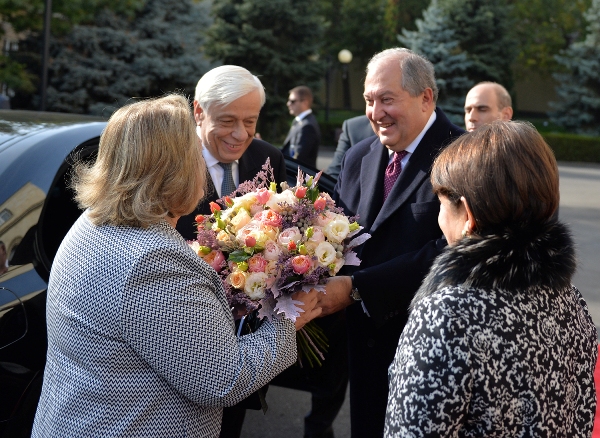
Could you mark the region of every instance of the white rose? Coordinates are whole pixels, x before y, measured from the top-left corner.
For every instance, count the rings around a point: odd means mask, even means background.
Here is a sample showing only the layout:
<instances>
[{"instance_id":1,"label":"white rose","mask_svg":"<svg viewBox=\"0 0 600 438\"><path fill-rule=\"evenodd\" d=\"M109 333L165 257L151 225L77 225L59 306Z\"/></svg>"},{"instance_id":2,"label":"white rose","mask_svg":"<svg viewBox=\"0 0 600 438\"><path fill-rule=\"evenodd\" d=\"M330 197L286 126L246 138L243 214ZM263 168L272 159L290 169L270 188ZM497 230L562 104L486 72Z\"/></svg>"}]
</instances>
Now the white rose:
<instances>
[{"instance_id":1,"label":"white rose","mask_svg":"<svg viewBox=\"0 0 600 438\"><path fill-rule=\"evenodd\" d=\"M276 212L280 212L283 210L279 204L286 204L290 206L294 205L298 202L298 198L295 195L291 190L286 190L279 194L274 193L265 205Z\"/></svg>"},{"instance_id":2,"label":"white rose","mask_svg":"<svg viewBox=\"0 0 600 438\"><path fill-rule=\"evenodd\" d=\"M250 299L254 300L258 300L264 298L265 292L266 283L268 276L265 272L255 272L248 275L245 282L244 291Z\"/></svg>"},{"instance_id":3,"label":"white rose","mask_svg":"<svg viewBox=\"0 0 600 438\"><path fill-rule=\"evenodd\" d=\"M277 243L272 240L267 240L265 243L264 251L262 252L263 256L266 260L273 261L278 261L282 251Z\"/></svg>"},{"instance_id":4,"label":"white rose","mask_svg":"<svg viewBox=\"0 0 600 438\"><path fill-rule=\"evenodd\" d=\"M287 248L289 242L292 241L295 243L299 242L303 238L298 227L290 227L280 233L277 239L278 243L284 247Z\"/></svg>"},{"instance_id":5,"label":"white rose","mask_svg":"<svg viewBox=\"0 0 600 438\"><path fill-rule=\"evenodd\" d=\"M346 238L349 233L349 223L347 219L343 216L338 216L333 220L326 225L323 231L328 240L332 241L336 243L340 243ZM340 219L342 217L345 219Z\"/></svg>"},{"instance_id":6,"label":"white rose","mask_svg":"<svg viewBox=\"0 0 600 438\"><path fill-rule=\"evenodd\" d=\"M322 242L315 248L315 255L317 258L320 265L327 267L336 260L336 251L334 247L328 242Z\"/></svg>"}]
</instances>

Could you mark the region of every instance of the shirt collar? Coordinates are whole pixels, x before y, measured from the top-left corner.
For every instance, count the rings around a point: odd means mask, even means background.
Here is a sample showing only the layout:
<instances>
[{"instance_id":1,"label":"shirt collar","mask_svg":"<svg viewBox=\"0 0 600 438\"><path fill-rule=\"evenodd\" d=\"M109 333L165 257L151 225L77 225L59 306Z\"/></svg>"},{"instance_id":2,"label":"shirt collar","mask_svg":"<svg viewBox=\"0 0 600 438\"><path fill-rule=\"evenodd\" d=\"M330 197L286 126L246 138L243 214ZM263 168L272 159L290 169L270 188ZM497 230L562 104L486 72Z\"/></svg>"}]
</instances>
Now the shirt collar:
<instances>
[{"instance_id":1,"label":"shirt collar","mask_svg":"<svg viewBox=\"0 0 600 438\"><path fill-rule=\"evenodd\" d=\"M297 116L295 118L296 120L301 121L307 116L312 113L312 109L309 109L301 113Z\"/></svg>"}]
</instances>

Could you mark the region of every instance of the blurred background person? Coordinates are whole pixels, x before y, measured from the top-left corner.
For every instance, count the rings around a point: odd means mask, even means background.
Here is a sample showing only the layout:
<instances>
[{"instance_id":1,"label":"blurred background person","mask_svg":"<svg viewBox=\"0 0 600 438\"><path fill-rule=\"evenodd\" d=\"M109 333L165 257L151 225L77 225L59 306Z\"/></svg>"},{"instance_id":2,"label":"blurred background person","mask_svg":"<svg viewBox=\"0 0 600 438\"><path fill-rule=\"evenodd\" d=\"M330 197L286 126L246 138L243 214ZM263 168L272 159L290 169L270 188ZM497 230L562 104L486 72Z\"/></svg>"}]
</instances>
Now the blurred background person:
<instances>
[{"instance_id":1,"label":"blurred background person","mask_svg":"<svg viewBox=\"0 0 600 438\"><path fill-rule=\"evenodd\" d=\"M342 131L340 135L334 155L330 164L326 171L329 175L337 179L340 173L342 160L346 152L353 145L369 137L376 135L371 126L371 123L365 114L345 120L342 125Z\"/></svg>"},{"instance_id":2,"label":"blurred background person","mask_svg":"<svg viewBox=\"0 0 600 438\"><path fill-rule=\"evenodd\" d=\"M289 113L295 117L289 132L284 142L282 152L304 163L316 168L316 162L321 140L321 132L316 118L312 112L313 95L311 90L306 86L298 86L289 91L289 95L287 103Z\"/></svg>"},{"instance_id":3,"label":"blurred background person","mask_svg":"<svg viewBox=\"0 0 600 438\"><path fill-rule=\"evenodd\" d=\"M102 135L95 165L78 165L73 183L79 205L86 209L63 240L54 261L49 280L47 303L48 349L42 392L33 427L33 437L76 436L119 436L142 437L165 436L214 437L219 435L222 406L236 404L297 360L295 331L320 312L314 308L316 292L295 296L304 303L305 313L294 323L286 319L267 321L251 336L236 338L233 318L218 274L197 256L174 228L179 217L192 211L205 192L206 172L187 99L173 94L159 99L142 101L121 108L112 115Z\"/></svg>"},{"instance_id":4,"label":"blurred background person","mask_svg":"<svg viewBox=\"0 0 600 438\"><path fill-rule=\"evenodd\" d=\"M182 216L177 223L177 230L186 240L196 240L195 216L199 214L211 214L209 203L233 192L241 183L254 179L268 158L273 169L275 180L278 184L286 180L285 161L280 150L266 142L254 137L260 112L266 100L264 88L258 78L242 67L231 65L224 65L213 69L203 75L197 83L194 100L194 118L196 125L196 132L202 143L202 153L210 176L206 196L191 214Z\"/></svg>"},{"instance_id":5,"label":"blurred background person","mask_svg":"<svg viewBox=\"0 0 600 438\"><path fill-rule=\"evenodd\" d=\"M513 115L512 102L510 95L506 89L500 84L493 82L481 82L473 87L467 94L464 107L465 115L465 128L470 132L485 124L490 123L496 120L511 120Z\"/></svg>"},{"instance_id":6,"label":"blurred background person","mask_svg":"<svg viewBox=\"0 0 600 438\"><path fill-rule=\"evenodd\" d=\"M440 154L432 167L431 182L441 204L438 221L449 246L436 260L411 304L413 309L400 339L394 361L389 369L390 387L384 436L483 436L590 437L597 403L593 375L597 357L598 334L582 295L570 282L576 268L575 250L570 231L554 215L559 203L559 181L557 163L551 150L537 131L530 124L518 122L492 122L457 140Z\"/></svg>"}]
</instances>

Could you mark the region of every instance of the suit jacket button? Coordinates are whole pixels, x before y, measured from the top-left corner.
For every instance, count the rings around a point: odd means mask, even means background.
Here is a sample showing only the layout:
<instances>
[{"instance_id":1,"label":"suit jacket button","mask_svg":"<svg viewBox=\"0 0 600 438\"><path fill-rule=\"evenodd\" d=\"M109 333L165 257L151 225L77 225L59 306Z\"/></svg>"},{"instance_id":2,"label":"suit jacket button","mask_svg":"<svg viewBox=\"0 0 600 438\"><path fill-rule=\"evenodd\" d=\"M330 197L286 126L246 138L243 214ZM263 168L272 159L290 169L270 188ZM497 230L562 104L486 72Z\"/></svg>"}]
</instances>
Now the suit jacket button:
<instances>
[{"instance_id":1,"label":"suit jacket button","mask_svg":"<svg viewBox=\"0 0 600 438\"><path fill-rule=\"evenodd\" d=\"M373 339L368 339L367 344L367 346L373 348L375 345L375 340Z\"/></svg>"}]
</instances>

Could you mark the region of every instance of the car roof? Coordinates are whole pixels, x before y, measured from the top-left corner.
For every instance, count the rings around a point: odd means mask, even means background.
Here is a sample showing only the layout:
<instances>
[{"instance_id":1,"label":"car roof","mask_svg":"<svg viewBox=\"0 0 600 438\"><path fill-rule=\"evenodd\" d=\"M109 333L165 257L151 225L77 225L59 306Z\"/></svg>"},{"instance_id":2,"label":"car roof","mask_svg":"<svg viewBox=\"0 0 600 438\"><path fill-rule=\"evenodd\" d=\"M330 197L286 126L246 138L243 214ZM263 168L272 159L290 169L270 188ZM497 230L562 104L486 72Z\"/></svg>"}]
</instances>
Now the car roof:
<instances>
[{"instance_id":1,"label":"car roof","mask_svg":"<svg viewBox=\"0 0 600 438\"><path fill-rule=\"evenodd\" d=\"M101 118L70 114L52 113L44 113L28 111L0 110L0 179L2 183L0 187L0 205L17 190L29 181L46 193L58 169L69 154L80 145L94 138L98 138L106 125L106 121Z\"/></svg>"}]
</instances>

